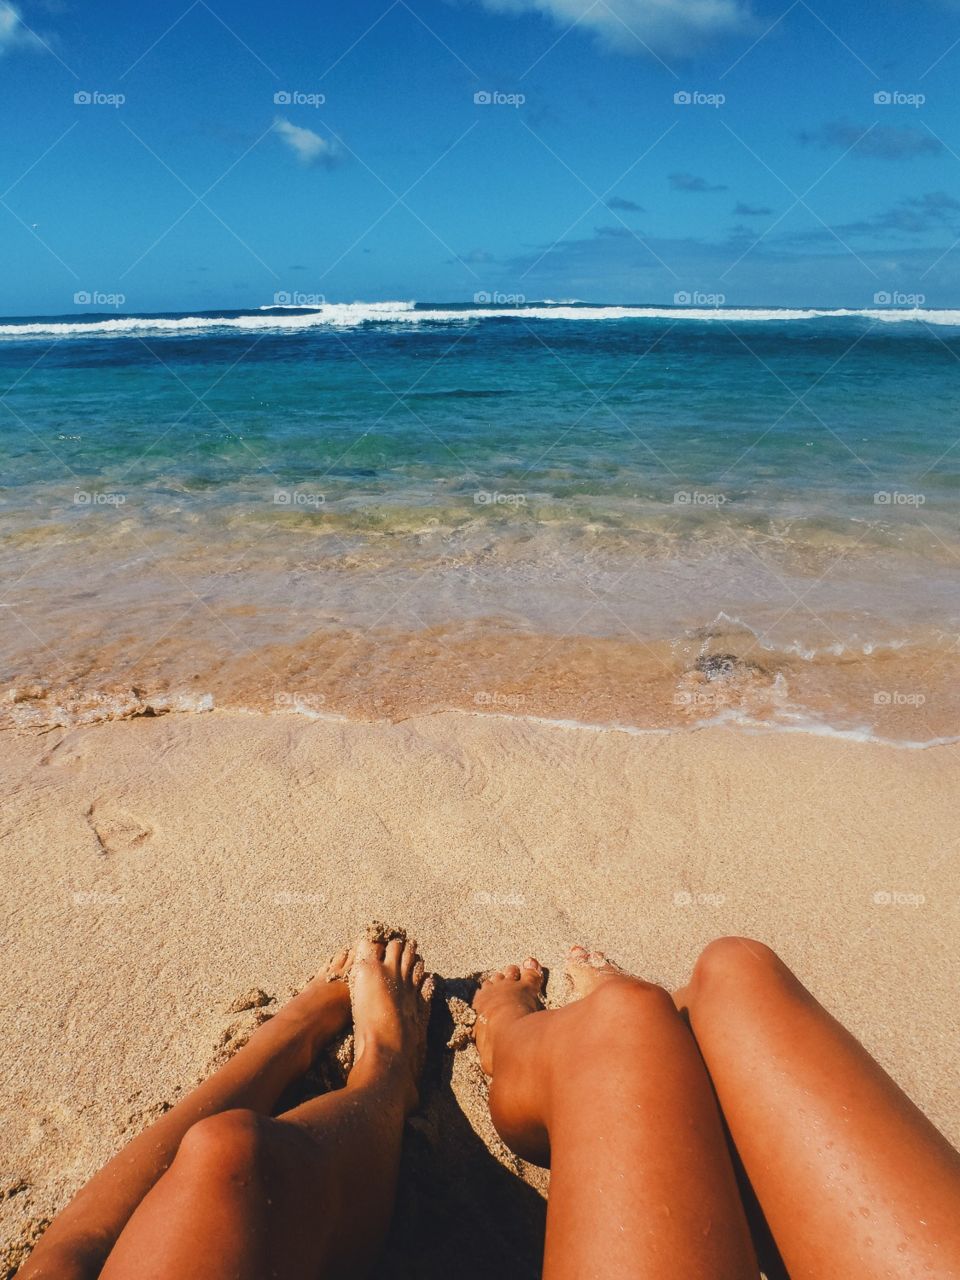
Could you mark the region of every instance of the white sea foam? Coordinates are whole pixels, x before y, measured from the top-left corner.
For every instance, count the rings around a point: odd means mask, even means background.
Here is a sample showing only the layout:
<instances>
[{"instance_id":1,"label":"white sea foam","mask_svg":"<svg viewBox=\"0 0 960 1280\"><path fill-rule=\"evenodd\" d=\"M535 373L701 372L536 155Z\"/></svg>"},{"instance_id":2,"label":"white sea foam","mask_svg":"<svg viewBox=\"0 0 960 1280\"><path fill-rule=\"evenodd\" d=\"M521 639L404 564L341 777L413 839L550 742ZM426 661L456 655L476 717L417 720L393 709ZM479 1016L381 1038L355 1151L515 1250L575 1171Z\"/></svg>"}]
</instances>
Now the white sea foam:
<instances>
[{"instance_id":1,"label":"white sea foam","mask_svg":"<svg viewBox=\"0 0 960 1280\"><path fill-rule=\"evenodd\" d=\"M75 692L74 696L48 703L10 697L13 691L9 691L3 701L11 705L9 713L12 722L20 728L33 728L58 726L69 727L127 719L142 715L181 714L200 714L212 711L215 705L213 694L182 692L141 697L138 693L130 690L111 694Z\"/></svg>"},{"instance_id":2,"label":"white sea foam","mask_svg":"<svg viewBox=\"0 0 960 1280\"><path fill-rule=\"evenodd\" d=\"M896 652L909 646L910 640L893 638L883 641L865 640L858 644L852 637L846 642L840 641L820 646L803 644L800 640L786 641L775 641L736 615L731 615L721 610L707 626L700 628L698 632L704 639L704 653L709 647L708 641L727 633L742 632L750 636L750 644L772 654L798 658L807 662L813 662L821 658L872 656L886 651Z\"/></svg>"},{"instance_id":3,"label":"white sea foam","mask_svg":"<svg viewBox=\"0 0 960 1280\"><path fill-rule=\"evenodd\" d=\"M466 714L478 717L536 724L556 729L604 734L613 733L639 737L665 736L728 728L755 735L786 733L802 734L907 750L920 750L960 743L960 735L944 736L921 740L909 740L886 738L874 733L866 725L851 728L835 727L812 716L797 716L791 721L775 719L764 721L732 709L728 709L713 716L685 725L647 728L616 723L595 723L576 720L519 715L508 713L467 712L453 711L454 715Z\"/></svg>"},{"instance_id":4,"label":"white sea foam","mask_svg":"<svg viewBox=\"0 0 960 1280\"><path fill-rule=\"evenodd\" d=\"M768 720L736 708L727 708L693 722L646 728L617 722L598 722L506 712L476 712L450 708L431 713L435 715L469 716L538 725L553 729L600 734L612 733L638 737L656 737L728 729L751 734L800 734L901 749L918 750L960 743L960 735L938 736L927 739L898 739L881 736L867 725L835 726L802 708L780 704ZM203 714L214 710L215 702L212 694L177 693L144 697L131 694L77 696L68 704L58 702L51 705L24 702L11 706L10 718L19 729L59 726L72 727L125 719L144 714ZM366 719L290 703L271 714L290 714L337 725ZM261 708L241 705L223 708L226 714L257 715L270 714ZM391 723L374 716L369 723Z\"/></svg>"},{"instance_id":5,"label":"white sea foam","mask_svg":"<svg viewBox=\"0 0 960 1280\"><path fill-rule=\"evenodd\" d=\"M519 308L416 309L416 304L409 301L330 303L314 307L288 304L234 316L198 315L178 317L150 316L120 316L72 321L46 320L0 324L0 338L14 339L189 335L236 331L292 333L317 328L350 328L372 323L421 325L434 323L469 324L482 320L515 319L586 322L649 319L683 322L745 323L786 322L857 318L884 324L910 323L960 328L960 310L904 309L802 309L690 308L605 306L536 305Z\"/></svg>"}]
</instances>

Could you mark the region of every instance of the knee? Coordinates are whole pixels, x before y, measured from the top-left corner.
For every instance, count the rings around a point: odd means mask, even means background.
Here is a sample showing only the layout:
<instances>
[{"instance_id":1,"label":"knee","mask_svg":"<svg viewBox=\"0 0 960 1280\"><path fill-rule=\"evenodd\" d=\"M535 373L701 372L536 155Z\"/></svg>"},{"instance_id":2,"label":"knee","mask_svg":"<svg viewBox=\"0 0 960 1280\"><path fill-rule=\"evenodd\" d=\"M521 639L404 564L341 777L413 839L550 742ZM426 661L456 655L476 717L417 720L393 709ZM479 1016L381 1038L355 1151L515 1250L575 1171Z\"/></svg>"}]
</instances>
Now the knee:
<instances>
[{"instance_id":1,"label":"knee","mask_svg":"<svg viewBox=\"0 0 960 1280\"><path fill-rule=\"evenodd\" d=\"M691 998L697 999L718 988L732 988L743 989L759 981L764 982L786 970L783 963L772 949L759 941L743 937L729 936L715 939L700 953L688 989Z\"/></svg>"},{"instance_id":2,"label":"knee","mask_svg":"<svg viewBox=\"0 0 960 1280\"><path fill-rule=\"evenodd\" d=\"M267 1119L258 1113L243 1109L234 1109L204 1118L190 1127L182 1138L174 1166L198 1168L204 1173L214 1171L221 1177L247 1174L261 1163L266 1136Z\"/></svg>"},{"instance_id":3,"label":"knee","mask_svg":"<svg viewBox=\"0 0 960 1280\"><path fill-rule=\"evenodd\" d=\"M676 1009L671 996L661 986L643 981L604 981L582 1005L585 1014L589 1011L589 1034L602 1039L620 1037L626 1027L640 1028L665 1017L675 1018Z\"/></svg>"}]
</instances>

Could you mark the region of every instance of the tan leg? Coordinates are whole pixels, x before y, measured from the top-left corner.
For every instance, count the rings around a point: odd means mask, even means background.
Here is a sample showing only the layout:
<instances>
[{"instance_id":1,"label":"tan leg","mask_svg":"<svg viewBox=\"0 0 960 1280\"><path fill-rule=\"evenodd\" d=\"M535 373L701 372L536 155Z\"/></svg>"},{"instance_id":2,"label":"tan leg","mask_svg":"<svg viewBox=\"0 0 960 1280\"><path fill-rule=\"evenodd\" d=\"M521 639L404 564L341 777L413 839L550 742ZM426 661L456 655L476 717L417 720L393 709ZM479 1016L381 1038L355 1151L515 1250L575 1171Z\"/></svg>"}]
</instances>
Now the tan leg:
<instances>
[{"instance_id":1,"label":"tan leg","mask_svg":"<svg viewBox=\"0 0 960 1280\"><path fill-rule=\"evenodd\" d=\"M359 942L353 967L356 1061L345 1086L275 1119L249 1111L228 1111L195 1125L184 1138L173 1164L135 1211L104 1267L103 1280L264 1280L264 1276L283 1276L285 1280L313 1280L326 1276L365 1276L376 1259L388 1227L396 1193L404 1120L415 1105L430 1006L424 997L424 967L417 957L415 944Z\"/></svg>"},{"instance_id":2,"label":"tan leg","mask_svg":"<svg viewBox=\"0 0 960 1280\"><path fill-rule=\"evenodd\" d=\"M509 968L482 987L476 998L478 1046L485 1069L491 1074L491 1114L501 1136L523 1157L551 1164L544 1280L639 1280L681 1275L687 1280L745 1280L758 1272L715 1102L697 1049L666 991L624 974L598 957L574 948L567 968L578 1000L560 1010L544 1011L539 999L543 973L534 960Z\"/></svg>"},{"instance_id":3,"label":"tan leg","mask_svg":"<svg viewBox=\"0 0 960 1280\"><path fill-rule=\"evenodd\" d=\"M416 1105L429 1005L423 994L424 974L414 944L359 942L353 974L356 1063L344 1088L313 1100L276 1119L239 1109L202 1121L187 1132L171 1168L139 1205L106 1263L101 1280L262 1280L273 1275L295 1280L366 1275L376 1260L393 1211L405 1117Z\"/></svg>"},{"instance_id":4,"label":"tan leg","mask_svg":"<svg viewBox=\"0 0 960 1280\"><path fill-rule=\"evenodd\" d=\"M169 1167L187 1131L200 1120L241 1107L269 1116L285 1088L307 1070L320 1048L350 1023L350 997L346 979L352 958L346 950L332 960L329 968L251 1036L250 1041L214 1075L120 1151L78 1194L52 1223L19 1274L21 1280L97 1280L108 1255L139 1204Z\"/></svg>"},{"instance_id":5,"label":"tan leg","mask_svg":"<svg viewBox=\"0 0 960 1280\"><path fill-rule=\"evenodd\" d=\"M731 1134L792 1280L829 1280L833 1278L955 1280L960 1274L960 1157L863 1048L815 999L767 946L746 939L728 938L713 942L701 956L689 986L676 999L686 1008Z\"/></svg>"}]
</instances>

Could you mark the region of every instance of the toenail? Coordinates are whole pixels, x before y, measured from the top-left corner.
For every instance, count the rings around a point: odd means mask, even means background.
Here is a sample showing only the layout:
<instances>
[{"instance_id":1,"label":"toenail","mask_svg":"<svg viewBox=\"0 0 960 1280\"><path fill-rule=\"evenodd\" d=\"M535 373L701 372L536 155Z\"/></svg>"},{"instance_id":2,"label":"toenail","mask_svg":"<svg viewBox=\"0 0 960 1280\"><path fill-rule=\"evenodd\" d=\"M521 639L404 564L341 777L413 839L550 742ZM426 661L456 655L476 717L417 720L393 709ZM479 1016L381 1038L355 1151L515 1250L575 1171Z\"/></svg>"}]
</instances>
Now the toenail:
<instances>
[{"instance_id":1,"label":"toenail","mask_svg":"<svg viewBox=\"0 0 960 1280\"><path fill-rule=\"evenodd\" d=\"M524 969L540 972L540 966L537 960L531 957L524 960Z\"/></svg>"}]
</instances>

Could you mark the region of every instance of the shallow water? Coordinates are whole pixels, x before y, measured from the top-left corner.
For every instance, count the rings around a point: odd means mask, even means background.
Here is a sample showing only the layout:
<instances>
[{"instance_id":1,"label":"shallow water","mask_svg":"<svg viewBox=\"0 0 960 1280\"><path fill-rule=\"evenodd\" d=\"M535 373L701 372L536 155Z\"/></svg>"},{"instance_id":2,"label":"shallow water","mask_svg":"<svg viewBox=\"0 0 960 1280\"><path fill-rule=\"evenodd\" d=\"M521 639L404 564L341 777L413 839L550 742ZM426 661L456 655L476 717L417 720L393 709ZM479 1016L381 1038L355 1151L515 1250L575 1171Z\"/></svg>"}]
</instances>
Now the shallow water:
<instances>
[{"instance_id":1,"label":"shallow water","mask_svg":"<svg viewBox=\"0 0 960 1280\"><path fill-rule=\"evenodd\" d=\"M644 727L690 726L711 719L826 729L920 744L960 733L954 662L960 627L960 383L960 313L633 312L544 306L511 312L387 305L200 316L0 322L1 686L7 720L28 725L213 704L389 716L450 706Z\"/></svg>"}]
</instances>

